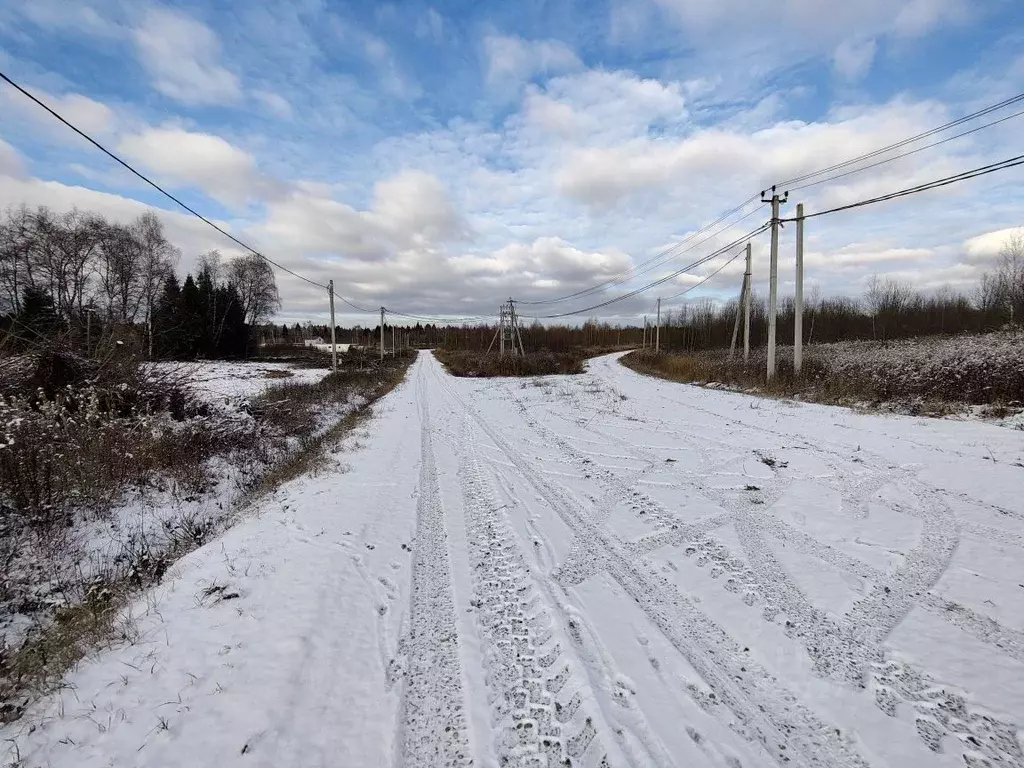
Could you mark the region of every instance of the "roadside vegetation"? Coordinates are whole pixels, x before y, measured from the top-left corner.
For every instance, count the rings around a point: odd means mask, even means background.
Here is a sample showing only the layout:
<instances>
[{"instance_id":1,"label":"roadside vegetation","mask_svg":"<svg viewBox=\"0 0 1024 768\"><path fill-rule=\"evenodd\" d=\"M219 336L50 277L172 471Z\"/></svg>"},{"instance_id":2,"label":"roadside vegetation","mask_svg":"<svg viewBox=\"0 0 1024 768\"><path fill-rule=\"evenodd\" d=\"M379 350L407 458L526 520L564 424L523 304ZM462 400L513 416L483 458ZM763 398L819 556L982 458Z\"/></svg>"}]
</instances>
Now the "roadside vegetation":
<instances>
[{"instance_id":1,"label":"roadside vegetation","mask_svg":"<svg viewBox=\"0 0 1024 768\"><path fill-rule=\"evenodd\" d=\"M133 641L132 623L124 609L145 587L161 582L177 559L214 538L235 520L249 499L303 473L319 469L338 442L371 404L400 383L415 353L380 359L357 351L340 357L338 373L328 373L329 357L320 353L319 368L302 383L294 383L286 349L276 350L274 367L259 363L146 363L125 344L113 343L87 358L66 346L38 347L0 358L0 626L0 723L16 719L32 698L57 686L66 670L99 644ZM221 397L191 380L196 369L186 366L221 366L223 374L252 370L256 394ZM293 348L305 369L317 363L305 349Z\"/></svg>"},{"instance_id":2,"label":"roadside vegetation","mask_svg":"<svg viewBox=\"0 0 1024 768\"><path fill-rule=\"evenodd\" d=\"M919 338L884 342L858 341L814 345L804 350L803 372L799 378L793 375L792 347L779 347L777 361L778 375L771 383L765 383L766 353L764 348L752 350L749 362L745 365L740 354L730 361L727 350L657 353L641 349L622 357L622 363L639 372L671 380L826 403L889 408L914 414L941 415L965 411L968 406L978 406L980 415L1002 418L1024 407L1024 335L1010 331L985 334Z\"/></svg>"},{"instance_id":3,"label":"roadside vegetation","mask_svg":"<svg viewBox=\"0 0 1024 768\"><path fill-rule=\"evenodd\" d=\"M566 352L536 351L521 355L489 353L480 351L435 349L435 355L445 366L452 375L463 377L530 376L561 374L578 374L583 372L585 359L591 355L587 355L581 350Z\"/></svg>"}]
</instances>

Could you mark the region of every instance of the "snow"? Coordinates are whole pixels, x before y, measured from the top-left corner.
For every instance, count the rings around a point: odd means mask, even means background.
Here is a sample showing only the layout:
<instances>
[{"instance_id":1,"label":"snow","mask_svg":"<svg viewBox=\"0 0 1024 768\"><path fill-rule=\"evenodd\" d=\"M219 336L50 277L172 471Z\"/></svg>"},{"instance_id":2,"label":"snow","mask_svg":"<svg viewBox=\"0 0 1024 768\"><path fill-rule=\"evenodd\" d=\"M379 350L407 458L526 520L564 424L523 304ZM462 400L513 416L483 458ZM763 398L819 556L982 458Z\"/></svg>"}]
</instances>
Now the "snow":
<instances>
[{"instance_id":1,"label":"snow","mask_svg":"<svg viewBox=\"0 0 1024 768\"><path fill-rule=\"evenodd\" d=\"M543 381L454 379L426 353L334 456L335 469L293 481L249 511L243 522L179 562L168 579L131 608L139 642L96 653L67 677L67 686L0 733L0 741L27 766L526 765L623 766L837 766L841 767L1024 766L1019 727L1024 717L1024 435L992 424L857 413L850 410L769 400L642 377L609 356L592 361L586 374Z\"/></svg>"},{"instance_id":2,"label":"snow","mask_svg":"<svg viewBox=\"0 0 1024 768\"><path fill-rule=\"evenodd\" d=\"M283 384L309 384L318 382L330 372L328 368L296 368L288 363L258 363L215 361L198 361L194 362L175 362L153 363L155 369L183 376L186 384L195 395L212 404L226 404L235 403L258 396L272 386Z\"/></svg>"}]
</instances>

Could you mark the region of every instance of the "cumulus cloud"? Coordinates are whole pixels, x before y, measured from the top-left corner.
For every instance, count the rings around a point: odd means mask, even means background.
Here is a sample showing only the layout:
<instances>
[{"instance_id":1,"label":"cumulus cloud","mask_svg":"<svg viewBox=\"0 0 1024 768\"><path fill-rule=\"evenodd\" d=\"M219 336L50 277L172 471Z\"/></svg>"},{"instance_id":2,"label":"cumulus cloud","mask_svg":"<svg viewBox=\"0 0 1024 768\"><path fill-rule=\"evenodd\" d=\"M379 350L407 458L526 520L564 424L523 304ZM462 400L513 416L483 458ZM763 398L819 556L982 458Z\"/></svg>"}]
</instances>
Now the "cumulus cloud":
<instances>
[{"instance_id":1,"label":"cumulus cloud","mask_svg":"<svg viewBox=\"0 0 1024 768\"><path fill-rule=\"evenodd\" d=\"M731 185L743 178L750 187L766 185L840 162L918 132L945 119L945 111L931 103L906 104L899 101L881 107L837 112L831 119L813 123L782 121L751 133L740 128L710 127L675 140L643 136L608 147L581 149L568 155L555 177L559 190L570 198L604 208L632 194L657 191L669 186L701 184ZM936 171L947 167L931 158L907 159L876 170L864 181L854 175L842 183L830 185L823 203L842 204L872 189L890 190L894 181L908 182L908 172Z\"/></svg>"},{"instance_id":2,"label":"cumulus cloud","mask_svg":"<svg viewBox=\"0 0 1024 768\"><path fill-rule=\"evenodd\" d=\"M140 23L133 31L133 37L139 59L149 72L155 88L166 96L187 105L199 105L237 102L243 95L239 78L220 64L220 43L214 32L204 24L184 14L164 8L150 7L143 15Z\"/></svg>"},{"instance_id":3,"label":"cumulus cloud","mask_svg":"<svg viewBox=\"0 0 1024 768\"><path fill-rule=\"evenodd\" d=\"M215 135L188 131L173 127L147 128L139 133L127 135L120 140L118 148L129 159L181 185L192 186L202 190L218 201L237 206L275 192L275 184L260 174L253 156Z\"/></svg>"},{"instance_id":4,"label":"cumulus cloud","mask_svg":"<svg viewBox=\"0 0 1024 768\"><path fill-rule=\"evenodd\" d=\"M987 263L995 261L1009 241L1015 237L1024 238L1024 227L1011 227L997 230L970 238L963 243L963 248L967 261L975 263Z\"/></svg>"},{"instance_id":5,"label":"cumulus cloud","mask_svg":"<svg viewBox=\"0 0 1024 768\"><path fill-rule=\"evenodd\" d=\"M570 134L576 133L581 143L606 143L643 134L653 124L663 123L677 125L683 123L688 117L684 95L685 84L640 77L628 72L597 70L587 70L579 73L554 77L542 87L532 87L526 94L524 110L528 122L557 133Z\"/></svg>"},{"instance_id":6,"label":"cumulus cloud","mask_svg":"<svg viewBox=\"0 0 1024 768\"><path fill-rule=\"evenodd\" d=\"M115 113L111 108L104 104L77 93L55 94L36 87L25 88L42 102L53 109L85 132L102 137L115 129L117 121ZM66 127L54 121L53 117L12 89L4 88L0 93L0 102L5 109L31 120L36 124L45 128L55 136L78 144L81 140L68 131Z\"/></svg>"},{"instance_id":7,"label":"cumulus cloud","mask_svg":"<svg viewBox=\"0 0 1024 768\"><path fill-rule=\"evenodd\" d=\"M488 35L483 41L487 80L492 84L525 81L538 74L551 74L580 68L582 64L574 52L565 44L557 40L528 40L515 36Z\"/></svg>"}]
</instances>

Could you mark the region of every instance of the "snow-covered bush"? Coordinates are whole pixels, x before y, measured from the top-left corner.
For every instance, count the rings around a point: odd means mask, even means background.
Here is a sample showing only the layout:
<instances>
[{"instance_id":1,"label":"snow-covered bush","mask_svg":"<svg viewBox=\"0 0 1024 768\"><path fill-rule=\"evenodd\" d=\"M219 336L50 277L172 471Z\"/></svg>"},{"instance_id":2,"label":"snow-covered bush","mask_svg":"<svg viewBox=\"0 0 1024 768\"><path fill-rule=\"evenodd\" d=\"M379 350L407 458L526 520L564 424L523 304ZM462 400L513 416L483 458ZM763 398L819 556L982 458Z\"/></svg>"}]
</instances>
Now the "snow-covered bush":
<instances>
[{"instance_id":1,"label":"snow-covered bush","mask_svg":"<svg viewBox=\"0 0 1024 768\"><path fill-rule=\"evenodd\" d=\"M714 382L742 388L766 388L776 394L797 395L828 402L861 401L880 403L931 403L1021 406L1024 402L1024 336L1009 331L977 335L935 336L886 342L858 341L805 346L802 376L793 376L793 347L779 347L777 358L778 377L769 388L765 384L766 350L762 347L752 350L749 362L744 365L741 354L729 361L727 351L719 350L683 355L637 352L624 358L625 362L641 371L692 382Z\"/></svg>"}]
</instances>

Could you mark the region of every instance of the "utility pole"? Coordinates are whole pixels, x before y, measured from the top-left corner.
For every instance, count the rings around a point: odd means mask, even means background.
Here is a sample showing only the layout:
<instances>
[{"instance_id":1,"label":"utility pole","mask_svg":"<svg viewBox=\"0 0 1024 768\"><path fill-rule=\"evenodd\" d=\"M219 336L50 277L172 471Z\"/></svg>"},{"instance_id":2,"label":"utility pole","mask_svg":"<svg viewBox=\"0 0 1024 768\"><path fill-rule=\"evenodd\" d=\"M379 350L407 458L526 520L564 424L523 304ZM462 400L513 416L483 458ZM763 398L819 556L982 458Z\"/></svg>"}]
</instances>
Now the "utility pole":
<instances>
[{"instance_id":1,"label":"utility pole","mask_svg":"<svg viewBox=\"0 0 1024 768\"><path fill-rule=\"evenodd\" d=\"M776 186L771 187L772 195L770 200L764 199L764 191L762 191L762 202L770 202L772 207L769 289L769 326L767 356L767 380L773 380L776 374L776 343L777 319L778 265L779 229L781 225L780 218L780 204L789 200L787 191L782 198L776 193Z\"/></svg>"},{"instance_id":2,"label":"utility pole","mask_svg":"<svg viewBox=\"0 0 1024 768\"><path fill-rule=\"evenodd\" d=\"M499 333L500 337L499 348L499 353L502 358L505 353L505 333L506 311L506 307L504 304L500 307L499 322Z\"/></svg>"},{"instance_id":3,"label":"utility pole","mask_svg":"<svg viewBox=\"0 0 1024 768\"><path fill-rule=\"evenodd\" d=\"M794 374L799 377L802 367L802 331L803 309L803 271L804 249L804 206L801 202L797 205L796 226L796 260L795 305L794 330Z\"/></svg>"},{"instance_id":4,"label":"utility pole","mask_svg":"<svg viewBox=\"0 0 1024 768\"><path fill-rule=\"evenodd\" d=\"M385 309L382 305L380 308L380 361L383 362L384 358L385 339L384 334Z\"/></svg>"},{"instance_id":5,"label":"utility pole","mask_svg":"<svg viewBox=\"0 0 1024 768\"><path fill-rule=\"evenodd\" d=\"M334 284L333 279L328 282L328 289L330 301L330 310L332 358L332 366L333 372L337 373L337 356L335 318L334 289Z\"/></svg>"},{"instance_id":6,"label":"utility pole","mask_svg":"<svg viewBox=\"0 0 1024 768\"><path fill-rule=\"evenodd\" d=\"M655 338L655 349L656 353L660 353L660 339L661 317L660 312L661 304L661 300L660 296L657 300L657 324Z\"/></svg>"},{"instance_id":7,"label":"utility pole","mask_svg":"<svg viewBox=\"0 0 1024 768\"><path fill-rule=\"evenodd\" d=\"M646 315L644 317L643 331L642 344L642 348L646 350L647 344L647 339L648 319Z\"/></svg>"},{"instance_id":8,"label":"utility pole","mask_svg":"<svg viewBox=\"0 0 1024 768\"><path fill-rule=\"evenodd\" d=\"M739 297L734 324L731 340L729 356L729 360L733 360L737 342L740 324L741 315L743 310L745 296L747 288L747 277L745 273L741 285L741 291Z\"/></svg>"},{"instance_id":9,"label":"utility pole","mask_svg":"<svg viewBox=\"0 0 1024 768\"><path fill-rule=\"evenodd\" d=\"M393 356L397 355L396 345L395 341L396 337L396 329L394 325L392 325L392 352Z\"/></svg>"},{"instance_id":10,"label":"utility pole","mask_svg":"<svg viewBox=\"0 0 1024 768\"><path fill-rule=\"evenodd\" d=\"M752 274L751 268L752 256L752 244L748 242L746 246L746 267L744 276L746 289L743 301L744 307L744 363L748 363L750 346L750 312L751 308Z\"/></svg>"}]
</instances>

